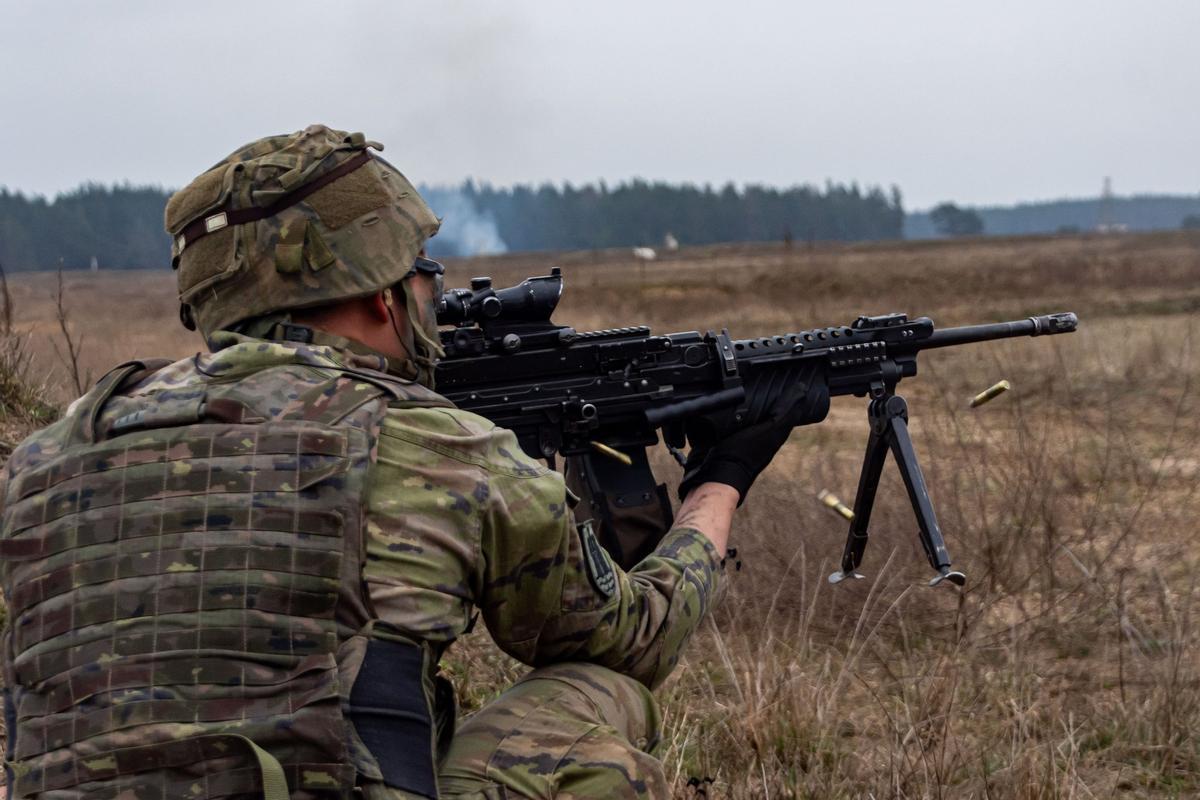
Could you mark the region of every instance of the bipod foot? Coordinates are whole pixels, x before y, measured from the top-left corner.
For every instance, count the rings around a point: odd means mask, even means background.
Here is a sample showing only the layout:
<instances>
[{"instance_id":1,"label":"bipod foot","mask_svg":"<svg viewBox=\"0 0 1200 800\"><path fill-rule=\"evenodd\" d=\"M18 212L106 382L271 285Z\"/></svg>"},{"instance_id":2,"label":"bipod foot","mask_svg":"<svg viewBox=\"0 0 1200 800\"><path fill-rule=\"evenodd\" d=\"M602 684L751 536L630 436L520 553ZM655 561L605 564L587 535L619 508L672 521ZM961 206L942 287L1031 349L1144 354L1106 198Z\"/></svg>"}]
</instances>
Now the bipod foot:
<instances>
[{"instance_id":1,"label":"bipod foot","mask_svg":"<svg viewBox=\"0 0 1200 800\"><path fill-rule=\"evenodd\" d=\"M863 574L857 573L856 571L846 572L839 570L829 575L828 582L835 585L849 578L852 578L857 580L866 578Z\"/></svg>"},{"instance_id":2,"label":"bipod foot","mask_svg":"<svg viewBox=\"0 0 1200 800\"><path fill-rule=\"evenodd\" d=\"M952 583L960 587L965 585L966 580L965 576L962 572L950 570L944 567L940 570L940 574L929 581L928 586L933 587L938 585L944 581L948 580Z\"/></svg>"}]
</instances>

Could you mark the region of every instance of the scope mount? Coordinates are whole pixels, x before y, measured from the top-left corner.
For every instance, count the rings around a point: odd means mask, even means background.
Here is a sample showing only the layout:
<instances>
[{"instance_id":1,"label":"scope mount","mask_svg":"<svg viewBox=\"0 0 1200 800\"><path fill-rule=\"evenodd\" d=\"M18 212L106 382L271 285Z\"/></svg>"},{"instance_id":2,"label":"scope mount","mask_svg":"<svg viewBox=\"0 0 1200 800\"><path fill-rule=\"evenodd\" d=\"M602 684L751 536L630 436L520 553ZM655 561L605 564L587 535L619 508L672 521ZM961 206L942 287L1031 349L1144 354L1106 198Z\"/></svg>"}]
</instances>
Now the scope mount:
<instances>
[{"instance_id":1,"label":"scope mount","mask_svg":"<svg viewBox=\"0 0 1200 800\"><path fill-rule=\"evenodd\" d=\"M868 528L880 477L889 450L893 453L919 526L919 536L929 563L938 574L928 584L935 586L947 580L959 586L965 585L964 573L951 570L951 563L907 426L907 404L903 398L893 393L892 388L876 382L871 388L868 410L870 430L847 538L840 569L829 576L829 583L837 584L848 578L860 579L865 577L856 571L861 563L869 536Z\"/></svg>"}]
</instances>

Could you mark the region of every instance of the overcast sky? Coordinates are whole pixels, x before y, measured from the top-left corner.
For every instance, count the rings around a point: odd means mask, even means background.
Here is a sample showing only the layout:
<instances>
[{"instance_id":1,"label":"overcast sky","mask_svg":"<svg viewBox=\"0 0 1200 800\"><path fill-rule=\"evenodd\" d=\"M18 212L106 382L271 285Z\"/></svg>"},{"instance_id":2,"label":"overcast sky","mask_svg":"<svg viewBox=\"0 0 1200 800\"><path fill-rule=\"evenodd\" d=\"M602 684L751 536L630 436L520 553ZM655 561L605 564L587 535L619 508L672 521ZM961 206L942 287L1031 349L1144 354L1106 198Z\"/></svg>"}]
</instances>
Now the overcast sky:
<instances>
[{"instance_id":1,"label":"overcast sky","mask_svg":"<svg viewBox=\"0 0 1200 800\"><path fill-rule=\"evenodd\" d=\"M698 182L823 183L826 179L901 186L909 210L948 199L974 204L1096 195L1106 174L1118 192L1200 193L1200 0L954 0L602 2L403 2L118 1L0 0L0 186L50 195L89 180L181 185L248 140L322 122L385 142L389 159L416 182L455 183L468 176L497 183L642 178Z\"/></svg>"}]
</instances>

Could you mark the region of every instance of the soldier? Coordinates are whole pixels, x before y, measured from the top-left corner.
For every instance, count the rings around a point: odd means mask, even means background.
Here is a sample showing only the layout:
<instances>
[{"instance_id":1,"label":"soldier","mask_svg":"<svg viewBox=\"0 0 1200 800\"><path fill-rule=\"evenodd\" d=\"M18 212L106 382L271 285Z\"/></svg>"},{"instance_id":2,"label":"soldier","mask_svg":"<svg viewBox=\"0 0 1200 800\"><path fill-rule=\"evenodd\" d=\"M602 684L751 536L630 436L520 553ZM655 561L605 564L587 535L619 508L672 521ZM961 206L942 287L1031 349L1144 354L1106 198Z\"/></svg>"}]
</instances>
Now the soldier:
<instances>
[{"instance_id":1,"label":"soldier","mask_svg":"<svg viewBox=\"0 0 1200 800\"><path fill-rule=\"evenodd\" d=\"M455 407L432 391L442 267L422 253L440 223L410 184L363 136L315 126L291 135L264 138L236 151L171 198L166 210L184 324L203 333L211 352L175 362L140 360L113 369L59 421L23 442L4 468L0 578L10 614L3 656L11 797L88 798L613 798L665 797L669 789L654 752L661 718L650 690L666 678L711 603L734 509L791 430L784 418L735 433L691 454L677 522L650 556L626 573L598 546L589 524L577 525L562 477L521 452L512 434ZM471 623L476 608L498 646L535 669L455 731L453 691L438 673L439 657Z\"/></svg>"}]
</instances>

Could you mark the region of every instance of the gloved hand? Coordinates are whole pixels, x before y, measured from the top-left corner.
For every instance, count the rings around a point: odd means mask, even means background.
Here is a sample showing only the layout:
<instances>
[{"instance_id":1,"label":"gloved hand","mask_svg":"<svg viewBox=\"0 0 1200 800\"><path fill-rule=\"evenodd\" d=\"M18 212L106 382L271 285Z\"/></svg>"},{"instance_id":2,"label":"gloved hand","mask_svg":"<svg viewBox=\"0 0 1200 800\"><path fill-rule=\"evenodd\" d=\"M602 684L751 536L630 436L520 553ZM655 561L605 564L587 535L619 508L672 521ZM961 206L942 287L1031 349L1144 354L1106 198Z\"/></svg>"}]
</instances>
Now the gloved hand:
<instances>
[{"instance_id":1,"label":"gloved hand","mask_svg":"<svg viewBox=\"0 0 1200 800\"><path fill-rule=\"evenodd\" d=\"M747 394L751 399L750 422L718 433L711 423L690 425L687 435L692 446L685 464L685 473L679 488L681 501L694 488L705 482L716 482L731 486L739 491L739 507L744 501L749 488L787 440L796 424L823 419L829 408L828 384L810 369L785 372L779 371L766 375L748 388ZM757 403L769 403L767 408L756 413L753 407Z\"/></svg>"}]
</instances>

